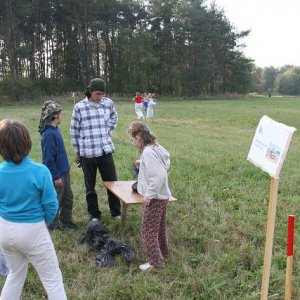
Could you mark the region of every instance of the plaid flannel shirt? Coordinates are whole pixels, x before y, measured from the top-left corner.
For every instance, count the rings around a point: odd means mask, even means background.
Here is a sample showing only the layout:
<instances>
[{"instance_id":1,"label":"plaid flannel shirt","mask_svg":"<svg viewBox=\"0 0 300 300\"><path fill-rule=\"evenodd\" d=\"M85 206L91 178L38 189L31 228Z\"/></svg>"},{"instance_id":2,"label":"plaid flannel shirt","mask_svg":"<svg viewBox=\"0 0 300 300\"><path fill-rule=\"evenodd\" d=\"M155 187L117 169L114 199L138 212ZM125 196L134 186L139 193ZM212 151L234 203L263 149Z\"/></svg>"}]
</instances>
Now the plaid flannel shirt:
<instances>
[{"instance_id":1,"label":"plaid flannel shirt","mask_svg":"<svg viewBox=\"0 0 300 300\"><path fill-rule=\"evenodd\" d=\"M74 108L72 115L70 130L71 135L71 139L76 155L79 155L83 157L90 158L98 157L103 155L103 151L106 153L113 153L115 149L110 134L117 127L118 116L113 101L109 98L103 96L99 104L92 103L86 98L77 103Z\"/></svg>"}]
</instances>

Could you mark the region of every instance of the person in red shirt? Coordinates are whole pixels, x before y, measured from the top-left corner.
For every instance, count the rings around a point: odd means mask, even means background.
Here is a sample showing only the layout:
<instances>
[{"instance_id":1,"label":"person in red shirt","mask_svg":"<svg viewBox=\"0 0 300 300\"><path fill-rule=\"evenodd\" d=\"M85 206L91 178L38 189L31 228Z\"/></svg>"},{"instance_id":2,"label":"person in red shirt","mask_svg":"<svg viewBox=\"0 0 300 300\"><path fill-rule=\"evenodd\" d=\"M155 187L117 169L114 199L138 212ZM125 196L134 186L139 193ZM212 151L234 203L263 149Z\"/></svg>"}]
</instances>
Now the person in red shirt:
<instances>
[{"instance_id":1,"label":"person in red shirt","mask_svg":"<svg viewBox=\"0 0 300 300\"><path fill-rule=\"evenodd\" d=\"M144 117L142 110L143 108L143 96L140 94L142 93L136 92L136 96L132 99L135 103L135 111L137 115L138 120L139 119L143 119Z\"/></svg>"}]
</instances>

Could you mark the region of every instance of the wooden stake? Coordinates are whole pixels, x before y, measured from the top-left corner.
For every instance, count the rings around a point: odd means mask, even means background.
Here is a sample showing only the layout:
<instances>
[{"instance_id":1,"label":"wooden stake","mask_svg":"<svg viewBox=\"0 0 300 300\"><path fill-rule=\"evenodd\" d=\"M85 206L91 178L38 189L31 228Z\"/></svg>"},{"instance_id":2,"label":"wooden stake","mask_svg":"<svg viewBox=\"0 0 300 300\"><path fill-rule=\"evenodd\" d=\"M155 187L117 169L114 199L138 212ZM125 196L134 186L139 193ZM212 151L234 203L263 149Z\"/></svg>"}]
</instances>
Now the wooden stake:
<instances>
[{"instance_id":1,"label":"wooden stake","mask_svg":"<svg viewBox=\"0 0 300 300\"><path fill-rule=\"evenodd\" d=\"M291 300L292 290L292 272L293 256L289 256L287 257L286 274L286 287L285 296L285 300Z\"/></svg>"},{"instance_id":2,"label":"wooden stake","mask_svg":"<svg viewBox=\"0 0 300 300\"><path fill-rule=\"evenodd\" d=\"M277 198L279 182L279 179L271 177L270 192L269 203L268 218L266 235L266 239L264 259L264 264L262 282L261 292L261 296L260 300L268 300L268 291L270 272L271 266L272 252L274 235L275 221L276 214Z\"/></svg>"},{"instance_id":3,"label":"wooden stake","mask_svg":"<svg viewBox=\"0 0 300 300\"><path fill-rule=\"evenodd\" d=\"M292 266L293 262L294 246L294 230L295 216L291 215L289 215L288 220L288 229L287 248L287 254L286 252L287 257L286 276L286 283L285 300L291 300L292 292Z\"/></svg>"}]
</instances>

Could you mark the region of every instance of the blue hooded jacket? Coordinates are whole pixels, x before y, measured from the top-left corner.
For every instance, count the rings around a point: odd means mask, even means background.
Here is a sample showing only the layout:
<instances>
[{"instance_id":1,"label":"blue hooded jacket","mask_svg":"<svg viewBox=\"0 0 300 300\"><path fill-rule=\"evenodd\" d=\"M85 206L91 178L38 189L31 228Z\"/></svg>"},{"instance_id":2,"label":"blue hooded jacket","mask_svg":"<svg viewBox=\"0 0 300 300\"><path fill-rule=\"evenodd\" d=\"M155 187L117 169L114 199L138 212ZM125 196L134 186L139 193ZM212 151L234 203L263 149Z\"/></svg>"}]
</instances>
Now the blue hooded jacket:
<instances>
[{"instance_id":1,"label":"blue hooded jacket","mask_svg":"<svg viewBox=\"0 0 300 300\"><path fill-rule=\"evenodd\" d=\"M57 126L47 125L44 130L40 132L42 136L41 142L42 154L42 163L47 166L51 173L53 180L56 180L65 175L69 173L70 167L65 147L63 139L60 130Z\"/></svg>"}]
</instances>

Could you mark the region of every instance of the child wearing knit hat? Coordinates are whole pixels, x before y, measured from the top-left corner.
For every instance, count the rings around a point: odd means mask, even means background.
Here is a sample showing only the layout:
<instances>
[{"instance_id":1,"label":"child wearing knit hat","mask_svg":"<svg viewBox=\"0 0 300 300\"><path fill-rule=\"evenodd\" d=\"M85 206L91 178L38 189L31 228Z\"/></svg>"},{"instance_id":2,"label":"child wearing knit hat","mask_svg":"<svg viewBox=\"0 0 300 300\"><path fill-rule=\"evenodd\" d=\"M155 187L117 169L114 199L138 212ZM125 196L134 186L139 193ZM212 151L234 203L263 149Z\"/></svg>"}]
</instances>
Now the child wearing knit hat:
<instances>
[{"instance_id":1,"label":"child wearing knit hat","mask_svg":"<svg viewBox=\"0 0 300 300\"><path fill-rule=\"evenodd\" d=\"M95 189L97 172L99 172L103 181L117 181L117 176L113 156L115 149L112 139L112 134L117 125L118 120L118 116L113 100L105 96L106 86L105 81L100 78L93 78L86 90L86 97L77 103L74 107L71 120L70 130L72 143L75 151L76 161L80 162L84 176L84 182L86 190L86 200L88 212L92 220L100 220L102 213L99 208L97 193ZM121 217L121 208L119 199L111 192L107 191L109 207L111 216L118 221Z\"/></svg>"}]
</instances>

